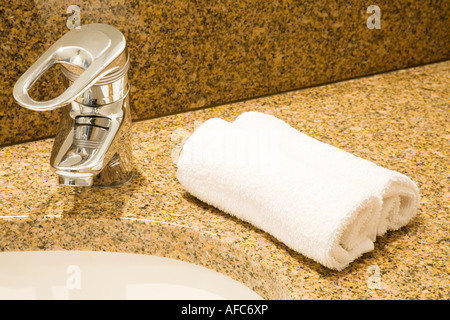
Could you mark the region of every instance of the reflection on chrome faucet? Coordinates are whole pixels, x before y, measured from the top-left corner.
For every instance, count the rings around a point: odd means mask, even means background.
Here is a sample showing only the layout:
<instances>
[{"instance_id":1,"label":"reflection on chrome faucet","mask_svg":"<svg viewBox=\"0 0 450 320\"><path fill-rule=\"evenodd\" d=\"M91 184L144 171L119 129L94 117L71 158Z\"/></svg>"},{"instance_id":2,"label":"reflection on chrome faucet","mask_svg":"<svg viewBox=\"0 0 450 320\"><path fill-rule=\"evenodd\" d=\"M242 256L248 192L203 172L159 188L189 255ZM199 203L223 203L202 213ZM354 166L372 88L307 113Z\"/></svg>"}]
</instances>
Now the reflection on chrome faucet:
<instances>
[{"instance_id":1,"label":"reflection on chrome faucet","mask_svg":"<svg viewBox=\"0 0 450 320\"><path fill-rule=\"evenodd\" d=\"M68 32L53 45L26 71L16 83L13 93L17 102L24 107L36 111L46 111L64 107L59 129L55 139L50 161L53 170L58 174L60 184L76 186L90 186L94 185L109 186L119 185L127 181L132 177L131 118L129 102L129 85L128 81L129 57L125 38L121 32L112 26L101 24L88 24ZM28 91L35 81L56 62L61 65L66 91L56 98L46 101L35 101L29 96Z\"/></svg>"}]
</instances>

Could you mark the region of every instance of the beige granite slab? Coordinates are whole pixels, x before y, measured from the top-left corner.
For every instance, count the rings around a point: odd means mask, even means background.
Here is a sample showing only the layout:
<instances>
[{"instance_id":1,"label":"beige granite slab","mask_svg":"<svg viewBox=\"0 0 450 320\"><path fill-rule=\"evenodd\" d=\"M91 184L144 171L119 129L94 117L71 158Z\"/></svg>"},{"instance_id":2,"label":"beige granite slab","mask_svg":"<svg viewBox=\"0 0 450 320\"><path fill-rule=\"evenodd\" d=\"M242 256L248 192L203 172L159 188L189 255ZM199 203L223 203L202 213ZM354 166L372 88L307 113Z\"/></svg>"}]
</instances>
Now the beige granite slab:
<instances>
[{"instance_id":1,"label":"beige granite slab","mask_svg":"<svg viewBox=\"0 0 450 320\"><path fill-rule=\"evenodd\" d=\"M48 139L0 148L0 251L35 250L95 250L151 254L179 259L208 267L241 281L267 299L449 299L450 245L448 178L449 180L450 61L271 96L134 123L133 130L135 177L131 182L116 188L74 188L58 186L56 177L48 165L53 139ZM341 272L332 271L293 251L264 232L203 203L186 193L175 177L176 167L174 159L183 137L187 137L201 122L213 117L220 117L231 121L242 112L252 110L273 114L314 138L338 147L388 168L402 172L417 182L422 197L418 216L405 227L377 238L374 251L365 254Z\"/></svg>"}]
</instances>

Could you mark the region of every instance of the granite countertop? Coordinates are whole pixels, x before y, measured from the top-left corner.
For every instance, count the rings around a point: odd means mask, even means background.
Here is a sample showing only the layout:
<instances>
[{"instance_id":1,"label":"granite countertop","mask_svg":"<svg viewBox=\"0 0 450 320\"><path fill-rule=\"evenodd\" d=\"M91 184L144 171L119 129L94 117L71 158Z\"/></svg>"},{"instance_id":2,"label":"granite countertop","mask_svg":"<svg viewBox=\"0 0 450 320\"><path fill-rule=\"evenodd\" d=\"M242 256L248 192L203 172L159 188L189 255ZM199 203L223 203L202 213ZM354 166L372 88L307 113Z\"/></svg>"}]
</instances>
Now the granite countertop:
<instances>
[{"instance_id":1,"label":"granite countertop","mask_svg":"<svg viewBox=\"0 0 450 320\"><path fill-rule=\"evenodd\" d=\"M93 250L127 252L158 255L199 264L228 275L244 283L266 299L449 299L450 241L448 212L449 202L448 177L449 153L450 61L316 87L138 122L133 123L135 178L127 184L114 188L73 188L58 185L56 175L50 170L49 161L53 138L0 148L0 251L51 250ZM263 231L203 203L188 194L175 177L176 167L174 160L183 140L202 122L215 116L231 121L241 113L251 110L273 114L306 134L388 168L404 173L417 182L421 192L421 202L418 214L407 226L377 238L375 249L356 260L342 272L330 270L290 249Z\"/></svg>"}]
</instances>

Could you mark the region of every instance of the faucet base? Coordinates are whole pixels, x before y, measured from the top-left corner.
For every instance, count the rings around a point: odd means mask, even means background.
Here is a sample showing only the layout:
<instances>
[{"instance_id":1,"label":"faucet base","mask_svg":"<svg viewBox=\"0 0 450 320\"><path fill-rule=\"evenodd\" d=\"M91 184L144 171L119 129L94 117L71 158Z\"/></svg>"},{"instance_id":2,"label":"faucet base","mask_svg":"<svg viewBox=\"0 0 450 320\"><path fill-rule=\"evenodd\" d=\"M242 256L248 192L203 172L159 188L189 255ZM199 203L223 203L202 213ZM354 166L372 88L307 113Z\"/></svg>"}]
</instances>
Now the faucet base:
<instances>
[{"instance_id":1,"label":"faucet base","mask_svg":"<svg viewBox=\"0 0 450 320\"><path fill-rule=\"evenodd\" d=\"M118 153L114 154L109 162L101 172L97 175L93 177L93 186L117 186L123 184L131 179L133 175L132 158L132 153L131 149L130 144L124 145Z\"/></svg>"},{"instance_id":2,"label":"faucet base","mask_svg":"<svg viewBox=\"0 0 450 320\"><path fill-rule=\"evenodd\" d=\"M57 172L59 177L59 185L86 187L92 186L107 187L119 186L129 181L133 177L132 158L131 148L128 143L120 152L113 155L110 161L100 173L96 175L88 174L82 174L78 173L71 175L70 173L62 174Z\"/></svg>"}]
</instances>

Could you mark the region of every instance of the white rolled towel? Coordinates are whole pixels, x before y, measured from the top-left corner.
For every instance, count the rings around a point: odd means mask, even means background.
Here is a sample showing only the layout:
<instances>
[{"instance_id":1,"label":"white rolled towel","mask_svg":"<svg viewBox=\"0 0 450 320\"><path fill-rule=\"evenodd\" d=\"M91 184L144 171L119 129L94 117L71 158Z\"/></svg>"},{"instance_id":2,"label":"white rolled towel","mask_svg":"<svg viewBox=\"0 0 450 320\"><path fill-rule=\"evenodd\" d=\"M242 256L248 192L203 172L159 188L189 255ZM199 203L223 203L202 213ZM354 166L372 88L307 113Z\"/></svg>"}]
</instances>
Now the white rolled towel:
<instances>
[{"instance_id":1,"label":"white rolled towel","mask_svg":"<svg viewBox=\"0 0 450 320\"><path fill-rule=\"evenodd\" d=\"M242 113L233 123L217 118L208 120L197 129L184 145L178 161L177 178L190 194L209 204L252 224L270 234L291 248L331 269L342 270L350 263L364 253L373 250L375 238L390 229L397 229L410 221L418 208L419 194L417 186L405 175L384 168L308 136L291 127L283 121L272 116L256 112Z\"/></svg>"}]
</instances>

